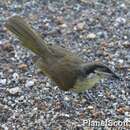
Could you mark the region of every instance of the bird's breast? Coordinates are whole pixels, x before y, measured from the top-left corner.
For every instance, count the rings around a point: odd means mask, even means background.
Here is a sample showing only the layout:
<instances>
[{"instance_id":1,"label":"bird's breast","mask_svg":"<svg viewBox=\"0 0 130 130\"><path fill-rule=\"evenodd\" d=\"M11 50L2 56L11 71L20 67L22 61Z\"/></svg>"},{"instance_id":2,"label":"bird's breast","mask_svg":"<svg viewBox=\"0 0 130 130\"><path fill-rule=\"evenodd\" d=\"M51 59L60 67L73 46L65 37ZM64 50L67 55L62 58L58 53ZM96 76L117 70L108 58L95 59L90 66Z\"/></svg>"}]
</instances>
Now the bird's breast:
<instances>
[{"instance_id":1,"label":"bird's breast","mask_svg":"<svg viewBox=\"0 0 130 130\"><path fill-rule=\"evenodd\" d=\"M93 76L84 78L85 79L77 79L76 83L75 84L73 89L72 90L78 93L80 93L93 87L98 83L99 83L99 82L102 78L98 75L94 74Z\"/></svg>"}]
</instances>

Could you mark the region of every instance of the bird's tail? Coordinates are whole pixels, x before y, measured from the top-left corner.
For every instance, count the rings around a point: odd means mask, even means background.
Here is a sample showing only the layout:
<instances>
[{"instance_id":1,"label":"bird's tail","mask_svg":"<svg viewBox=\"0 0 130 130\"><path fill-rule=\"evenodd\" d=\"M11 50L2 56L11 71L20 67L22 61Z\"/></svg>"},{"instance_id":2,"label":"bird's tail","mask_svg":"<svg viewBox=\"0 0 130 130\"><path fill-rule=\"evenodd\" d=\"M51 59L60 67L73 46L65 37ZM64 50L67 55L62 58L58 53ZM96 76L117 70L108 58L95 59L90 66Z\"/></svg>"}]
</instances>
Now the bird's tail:
<instances>
[{"instance_id":1,"label":"bird's tail","mask_svg":"<svg viewBox=\"0 0 130 130\"><path fill-rule=\"evenodd\" d=\"M46 58L44 57L49 56L50 52L50 51L47 45L46 46L46 41L42 39L40 35L30 28L28 24L24 21L22 17L18 16L14 16L10 18L9 18L5 25L7 28L8 29L16 35L17 35L20 40L22 41L22 45L27 48L28 48L33 52L39 55L40 56Z\"/></svg>"}]
</instances>

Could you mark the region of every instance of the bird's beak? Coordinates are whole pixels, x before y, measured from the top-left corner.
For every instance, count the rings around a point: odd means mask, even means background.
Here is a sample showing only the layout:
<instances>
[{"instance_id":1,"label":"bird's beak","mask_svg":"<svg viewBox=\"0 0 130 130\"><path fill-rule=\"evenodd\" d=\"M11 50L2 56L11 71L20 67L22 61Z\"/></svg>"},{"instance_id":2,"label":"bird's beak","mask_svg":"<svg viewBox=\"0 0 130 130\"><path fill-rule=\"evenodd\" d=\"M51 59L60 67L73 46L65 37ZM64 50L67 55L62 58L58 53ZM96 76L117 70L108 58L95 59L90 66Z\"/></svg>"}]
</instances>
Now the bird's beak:
<instances>
[{"instance_id":1,"label":"bird's beak","mask_svg":"<svg viewBox=\"0 0 130 130\"><path fill-rule=\"evenodd\" d=\"M117 79L121 79L119 76L112 71L108 72L97 70L95 70L95 74L96 73L102 77L108 78L109 77L116 78Z\"/></svg>"}]
</instances>

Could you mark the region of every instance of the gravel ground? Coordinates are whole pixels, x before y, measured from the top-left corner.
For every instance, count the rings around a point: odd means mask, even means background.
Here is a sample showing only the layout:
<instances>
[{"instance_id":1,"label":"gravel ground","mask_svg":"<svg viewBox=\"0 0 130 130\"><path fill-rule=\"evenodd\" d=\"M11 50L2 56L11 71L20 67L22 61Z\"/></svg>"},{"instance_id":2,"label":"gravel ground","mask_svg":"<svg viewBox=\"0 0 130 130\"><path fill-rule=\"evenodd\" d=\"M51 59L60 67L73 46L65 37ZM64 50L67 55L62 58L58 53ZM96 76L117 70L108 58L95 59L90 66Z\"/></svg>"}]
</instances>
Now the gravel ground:
<instances>
[{"instance_id":1,"label":"gravel ground","mask_svg":"<svg viewBox=\"0 0 130 130\"><path fill-rule=\"evenodd\" d=\"M1 0L0 3L0 130L114 130L118 128L113 126L111 127L104 126L95 127L89 127L88 121L103 121L108 120L113 121L130 121L130 45L130 4L129 0L63 0L20 0ZM4 26L5 21L11 16L16 15L17 14L25 17L29 24L43 36L48 43L60 45L70 49L73 52L75 52L86 61L100 61L104 63L114 70L119 75L123 77L123 81L120 81L108 79L102 80L100 84L88 91L92 101L86 99L86 93L82 94L82 98L77 94L73 92L63 92L49 79L45 76L41 74L39 69L34 65L32 61L34 54L21 46L18 39L7 30ZM121 129L122 130L130 129L130 124Z\"/></svg>"}]
</instances>

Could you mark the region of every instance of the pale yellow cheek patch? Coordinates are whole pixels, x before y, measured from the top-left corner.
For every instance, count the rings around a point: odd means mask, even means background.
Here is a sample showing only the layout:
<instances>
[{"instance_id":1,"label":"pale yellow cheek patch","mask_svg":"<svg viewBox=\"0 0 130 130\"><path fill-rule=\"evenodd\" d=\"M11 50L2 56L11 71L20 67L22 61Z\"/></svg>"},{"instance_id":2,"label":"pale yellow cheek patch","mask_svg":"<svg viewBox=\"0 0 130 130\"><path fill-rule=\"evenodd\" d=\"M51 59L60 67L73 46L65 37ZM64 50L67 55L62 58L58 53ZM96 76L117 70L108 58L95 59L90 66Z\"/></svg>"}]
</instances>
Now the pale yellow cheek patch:
<instances>
[{"instance_id":1,"label":"pale yellow cheek patch","mask_svg":"<svg viewBox=\"0 0 130 130\"><path fill-rule=\"evenodd\" d=\"M98 83L99 83L99 81L103 78L101 76L97 75L94 76L90 78L87 78L82 81L80 80L78 80L74 86L74 88L72 90L78 93L82 92L93 87Z\"/></svg>"}]
</instances>

